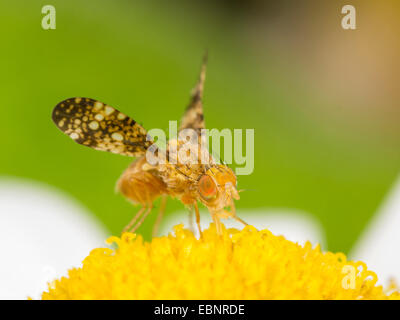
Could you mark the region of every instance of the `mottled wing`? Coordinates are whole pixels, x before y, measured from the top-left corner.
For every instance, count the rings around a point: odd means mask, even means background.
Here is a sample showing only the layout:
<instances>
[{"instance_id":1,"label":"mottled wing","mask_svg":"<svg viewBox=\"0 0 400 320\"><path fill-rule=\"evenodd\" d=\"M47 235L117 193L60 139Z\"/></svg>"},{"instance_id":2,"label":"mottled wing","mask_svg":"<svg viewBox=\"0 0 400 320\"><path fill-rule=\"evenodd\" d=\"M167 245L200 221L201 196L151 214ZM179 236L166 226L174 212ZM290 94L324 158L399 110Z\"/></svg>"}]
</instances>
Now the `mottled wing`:
<instances>
[{"instance_id":1,"label":"mottled wing","mask_svg":"<svg viewBox=\"0 0 400 320\"><path fill-rule=\"evenodd\" d=\"M149 146L153 144L153 140L147 134L146 130L132 119L114 108L101 102L88 98L70 98L57 104L52 113L52 118L57 127L75 141L80 144L97 150L106 151L128 156L137 157L143 155Z\"/></svg>"},{"instance_id":2,"label":"mottled wing","mask_svg":"<svg viewBox=\"0 0 400 320\"><path fill-rule=\"evenodd\" d=\"M202 102L204 83L205 79L207 58L207 53L204 57L199 79L195 87L193 88L189 105L188 105L180 124L179 131L185 129L192 128L190 129L200 130L205 128L204 118L203 113L203 106Z\"/></svg>"}]
</instances>

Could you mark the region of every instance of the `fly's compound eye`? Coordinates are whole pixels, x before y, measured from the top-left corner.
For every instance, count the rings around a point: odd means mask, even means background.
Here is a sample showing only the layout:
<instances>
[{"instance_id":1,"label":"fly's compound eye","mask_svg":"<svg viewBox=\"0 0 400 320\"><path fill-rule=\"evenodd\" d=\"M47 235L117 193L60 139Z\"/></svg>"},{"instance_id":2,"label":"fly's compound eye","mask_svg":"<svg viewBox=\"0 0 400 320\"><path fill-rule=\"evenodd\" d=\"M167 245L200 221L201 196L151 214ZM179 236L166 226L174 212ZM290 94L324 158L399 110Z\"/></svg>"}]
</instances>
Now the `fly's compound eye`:
<instances>
[{"instance_id":1,"label":"fly's compound eye","mask_svg":"<svg viewBox=\"0 0 400 320\"><path fill-rule=\"evenodd\" d=\"M203 175L200 179L198 185L198 187L200 195L204 200L209 201L215 199L217 195L217 187L215 183L211 177L207 175Z\"/></svg>"}]
</instances>

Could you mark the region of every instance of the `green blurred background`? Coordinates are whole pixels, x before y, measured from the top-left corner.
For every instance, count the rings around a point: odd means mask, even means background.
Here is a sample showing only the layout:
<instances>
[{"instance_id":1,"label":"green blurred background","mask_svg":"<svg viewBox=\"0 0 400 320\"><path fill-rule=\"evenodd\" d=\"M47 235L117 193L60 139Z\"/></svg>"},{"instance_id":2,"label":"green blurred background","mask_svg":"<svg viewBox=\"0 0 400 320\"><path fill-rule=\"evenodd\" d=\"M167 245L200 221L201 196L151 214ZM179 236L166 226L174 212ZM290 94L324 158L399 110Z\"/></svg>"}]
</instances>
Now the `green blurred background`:
<instances>
[{"instance_id":1,"label":"green blurred background","mask_svg":"<svg viewBox=\"0 0 400 320\"><path fill-rule=\"evenodd\" d=\"M18 0L0 2L1 49L0 54L1 78L1 142L0 175L30 178L52 185L72 195L101 220L111 233L118 234L136 210L119 195L114 193L115 181L133 159L80 147L62 134L51 121L51 109L62 99L77 96L91 97L110 104L142 123L145 128L168 128L168 121L180 119L198 75L202 54L208 48L209 62L204 101L206 123L209 128L255 128L255 170L251 176L239 176L239 188L246 189L237 205L239 211L246 208L296 208L310 213L322 224L327 237L327 249L347 252L378 208L400 170L399 81L399 3L394 1L351 1L357 10L357 30L343 30L341 25L343 1L176 1L24 1ZM41 7L52 4L57 10L57 30L42 30L41 25ZM148 238L155 218L154 213L145 222L141 230ZM169 201L168 215L183 207L178 201Z\"/></svg>"}]
</instances>

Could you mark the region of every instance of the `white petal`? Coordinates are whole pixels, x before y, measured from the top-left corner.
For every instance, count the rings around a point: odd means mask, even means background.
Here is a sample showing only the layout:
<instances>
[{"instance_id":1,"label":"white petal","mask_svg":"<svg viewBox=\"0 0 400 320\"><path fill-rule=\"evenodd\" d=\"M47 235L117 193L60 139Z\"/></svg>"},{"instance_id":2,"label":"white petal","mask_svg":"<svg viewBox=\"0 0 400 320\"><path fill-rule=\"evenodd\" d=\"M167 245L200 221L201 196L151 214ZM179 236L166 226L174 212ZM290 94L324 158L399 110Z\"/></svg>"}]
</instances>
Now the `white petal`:
<instances>
[{"instance_id":1,"label":"white petal","mask_svg":"<svg viewBox=\"0 0 400 320\"><path fill-rule=\"evenodd\" d=\"M94 247L105 246L106 231L89 212L69 197L54 189L44 185L25 180L7 179L0 179L0 247L2 259L0 265L0 299L26 299L29 295L33 298L38 298L41 292L47 288L46 283L65 274L68 268L80 266L83 259Z\"/></svg>"},{"instance_id":2,"label":"white petal","mask_svg":"<svg viewBox=\"0 0 400 320\"><path fill-rule=\"evenodd\" d=\"M383 204L362 235L351 252L349 257L354 260L361 260L367 263L368 268L377 273L380 285L386 285L391 278L396 278L398 284L400 281L400 253L399 249L400 241L400 179L387 197Z\"/></svg>"}]
</instances>

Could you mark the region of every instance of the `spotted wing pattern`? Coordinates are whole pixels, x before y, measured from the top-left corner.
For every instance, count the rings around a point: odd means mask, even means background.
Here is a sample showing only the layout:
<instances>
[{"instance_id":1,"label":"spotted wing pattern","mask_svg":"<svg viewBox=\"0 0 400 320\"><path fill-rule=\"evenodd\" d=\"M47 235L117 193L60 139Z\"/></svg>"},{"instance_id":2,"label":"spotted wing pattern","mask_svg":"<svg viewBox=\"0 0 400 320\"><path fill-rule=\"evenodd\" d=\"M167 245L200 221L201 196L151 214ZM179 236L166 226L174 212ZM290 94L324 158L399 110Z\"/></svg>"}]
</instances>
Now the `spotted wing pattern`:
<instances>
[{"instance_id":1,"label":"spotted wing pattern","mask_svg":"<svg viewBox=\"0 0 400 320\"><path fill-rule=\"evenodd\" d=\"M202 103L204 83L205 79L207 58L207 53L204 57L199 79L195 87L193 88L189 105L187 107L183 117L180 124L179 131L185 129L189 129L187 128L198 130L204 129L205 127L203 112L203 103Z\"/></svg>"},{"instance_id":2,"label":"spotted wing pattern","mask_svg":"<svg viewBox=\"0 0 400 320\"><path fill-rule=\"evenodd\" d=\"M52 114L52 118L57 127L76 142L97 150L106 151L123 155L135 157L143 155L149 146L153 144L153 141L144 128L123 113L110 106L96 100L88 98L80 98L76 97L65 100L56 105Z\"/></svg>"}]
</instances>

